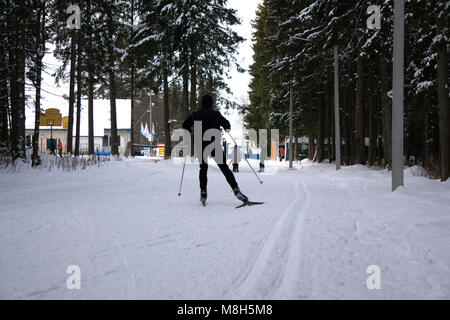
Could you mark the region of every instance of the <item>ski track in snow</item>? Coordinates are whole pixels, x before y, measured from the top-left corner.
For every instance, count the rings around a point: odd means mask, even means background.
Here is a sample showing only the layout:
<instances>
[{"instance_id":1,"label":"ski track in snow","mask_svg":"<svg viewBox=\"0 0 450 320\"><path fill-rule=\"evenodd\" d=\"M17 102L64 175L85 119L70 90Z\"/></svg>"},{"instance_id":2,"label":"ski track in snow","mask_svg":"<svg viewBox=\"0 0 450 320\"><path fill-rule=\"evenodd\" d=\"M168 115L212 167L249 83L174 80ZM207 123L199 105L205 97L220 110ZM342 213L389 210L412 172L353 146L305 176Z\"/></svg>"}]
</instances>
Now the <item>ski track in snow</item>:
<instances>
[{"instance_id":1,"label":"ski track in snow","mask_svg":"<svg viewBox=\"0 0 450 320\"><path fill-rule=\"evenodd\" d=\"M302 189L304 198L296 197L294 201L286 208L266 239L262 241L257 254L242 278L237 281L236 288L231 290L228 298L233 298L241 299L261 294L262 296L257 298L267 298L273 289L288 293L292 291L291 286L296 276L296 268L299 261L300 245L297 238L300 233L301 223L302 218L306 213L305 211L308 207L308 193L302 182ZM299 195L299 182L294 180L294 194ZM299 204L302 199L304 204ZM276 270L281 266L282 270Z\"/></svg>"},{"instance_id":2,"label":"ski track in snow","mask_svg":"<svg viewBox=\"0 0 450 320\"><path fill-rule=\"evenodd\" d=\"M176 197L182 166L163 161L158 163L136 159L107 162L104 167L70 172L27 170L14 174L0 172L0 232L0 299L296 299L333 299L450 298L450 216L447 209L450 199L450 185L406 174L406 188L390 193L390 174L361 167L344 167L337 173L331 165L311 165L307 162L291 170L285 168L286 163L267 163L267 172L264 185L259 185L250 169L243 162L241 172L236 175L242 190L253 201L265 200L265 205L233 209L238 203L220 172L214 165L210 166L207 205L204 209L198 200L198 166L186 166L182 197ZM82 271L82 290L66 290L66 267L73 264L79 265ZM381 268L381 290L367 290L367 267L374 264Z\"/></svg>"}]
</instances>

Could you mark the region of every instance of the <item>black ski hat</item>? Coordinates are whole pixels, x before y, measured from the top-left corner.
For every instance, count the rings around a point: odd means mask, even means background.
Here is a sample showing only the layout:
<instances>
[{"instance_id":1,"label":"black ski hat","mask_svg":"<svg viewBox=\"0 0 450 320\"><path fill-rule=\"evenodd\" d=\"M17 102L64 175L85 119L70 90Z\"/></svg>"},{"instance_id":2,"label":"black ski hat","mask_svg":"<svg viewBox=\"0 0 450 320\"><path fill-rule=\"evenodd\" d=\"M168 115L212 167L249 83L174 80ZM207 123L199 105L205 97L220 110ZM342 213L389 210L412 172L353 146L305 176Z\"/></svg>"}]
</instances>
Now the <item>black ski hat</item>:
<instances>
[{"instance_id":1,"label":"black ski hat","mask_svg":"<svg viewBox=\"0 0 450 320\"><path fill-rule=\"evenodd\" d=\"M213 97L211 95L207 94L202 97L202 108L212 108L213 104Z\"/></svg>"}]
</instances>

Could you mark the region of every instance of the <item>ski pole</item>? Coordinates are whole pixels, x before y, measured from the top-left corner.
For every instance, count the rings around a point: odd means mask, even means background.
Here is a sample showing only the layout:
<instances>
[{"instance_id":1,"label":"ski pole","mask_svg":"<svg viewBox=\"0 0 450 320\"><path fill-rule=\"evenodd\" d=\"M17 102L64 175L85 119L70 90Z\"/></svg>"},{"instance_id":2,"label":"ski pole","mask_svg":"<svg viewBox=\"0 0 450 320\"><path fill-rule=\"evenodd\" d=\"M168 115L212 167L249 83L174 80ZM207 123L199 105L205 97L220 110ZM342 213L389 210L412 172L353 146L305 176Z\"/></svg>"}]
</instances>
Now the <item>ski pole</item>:
<instances>
[{"instance_id":1,"label":"ski pole","mask_svg":"<svg viewBox=\"0 0 450 320\"><path fill-rule=\"evenodd\" d=\"M255 171L246 158L244 154L244 158L247 163L259 181L261 185L263 182L261 178L260 180L260 178ZM235 145L237 145L236 141L234 139L228 131L227 131L228 133ZM241 154L242 155L243 155L241 150L238 148L237 148Z\"/></svg>"},{"instance_id":2,"label":"ski pole","mask_svg":"<svg viewBox=\"0 0 450 320\"><path fill-rule=\"evenodd\" d=\"M186 157L184 157L184 161L183 166L182 175L181 179L180 184L178 195L179 196L181 196L181 191L183 180L185 168L186 161Z\"/></svg>"}]
</instances>

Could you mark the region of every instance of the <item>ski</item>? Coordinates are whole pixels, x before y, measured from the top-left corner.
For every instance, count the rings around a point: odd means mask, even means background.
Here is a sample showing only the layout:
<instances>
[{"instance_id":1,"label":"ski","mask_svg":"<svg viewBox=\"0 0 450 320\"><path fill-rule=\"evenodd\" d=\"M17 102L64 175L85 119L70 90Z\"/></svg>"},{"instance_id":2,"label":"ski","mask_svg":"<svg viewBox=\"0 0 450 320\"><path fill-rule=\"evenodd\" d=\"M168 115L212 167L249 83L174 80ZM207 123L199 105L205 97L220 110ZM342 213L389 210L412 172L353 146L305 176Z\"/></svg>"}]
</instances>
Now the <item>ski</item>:
<instances>
[{"instance_id":1,"label":"ski","mask_svg":"<svg viewBox=\"0 0 450 320\"><path fill-rule=\"evenodd\" d=\"M206 205L206 198L201 198L200 201L202 204L204 208Z\"/></svg>"},{"instance_id":2,"label":"ski","mask_svg":"<svg viewBox=\"0 0 450 320\"><path fill-rule=\"evenodd\" d=\"M236 209L241 208L247 206L260 205L264 203L265 202L256 202L249 201L245 202L242 204L234 208Z\"/></svg>"}]
</instances>

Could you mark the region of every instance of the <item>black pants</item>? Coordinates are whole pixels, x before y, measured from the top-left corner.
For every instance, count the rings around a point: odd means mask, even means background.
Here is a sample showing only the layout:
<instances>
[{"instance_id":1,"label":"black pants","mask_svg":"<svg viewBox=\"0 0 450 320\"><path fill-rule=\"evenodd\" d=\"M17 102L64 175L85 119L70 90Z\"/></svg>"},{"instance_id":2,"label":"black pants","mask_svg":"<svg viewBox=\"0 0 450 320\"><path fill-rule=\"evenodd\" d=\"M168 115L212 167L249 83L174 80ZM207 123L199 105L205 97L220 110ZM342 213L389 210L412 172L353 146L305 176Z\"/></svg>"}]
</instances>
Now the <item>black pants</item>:
<instances>
[{"instance_id":1,"label":"black pants","mask_svg":"<svg viewBox=\"0 0 450 320\"><path fill-rule=\"evenodd\" d=\"M239 164L235 163L233 163L233 172L239 172Z\"/></svg>"},{"instance_id":2,"label":"black pants","mask_svg":"<svg viewBox=\"0 0 450 320\"><path fill-rule=\"evenodd\" d=\"M231 188L233 189L238 186L238 185L233 174L226 163L225 154L222 149L223 159L223 160L221 164L217 164L222 173L225 177ZM200 165L199 179L200 183L200 189L203 190L207 190L207 175L208 165L206 161L208 159L203 159L201 164ZM214 157L214 154L211 155Z\"/></svg>"},{"instance_id":3,"label":"black pants","mask_svg":"<svg viewBox=\"0 0 450 320\"><path fill-rule=\"evenodd\" d=\"M259 172L264 172L265 165L260 162L259 165L260 169Z\"/></svg>"}]
</instances>

